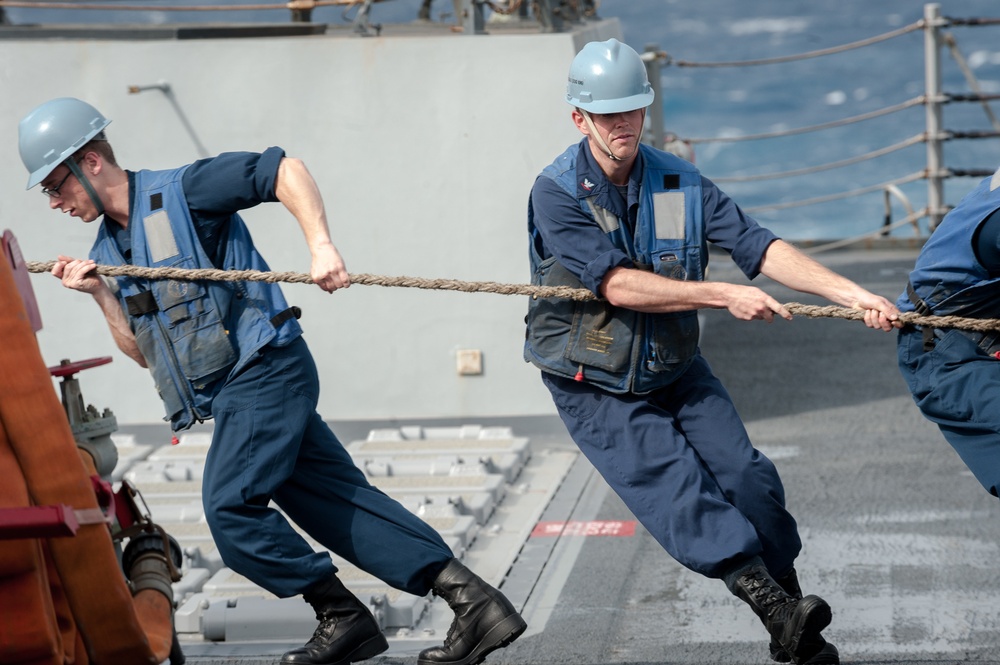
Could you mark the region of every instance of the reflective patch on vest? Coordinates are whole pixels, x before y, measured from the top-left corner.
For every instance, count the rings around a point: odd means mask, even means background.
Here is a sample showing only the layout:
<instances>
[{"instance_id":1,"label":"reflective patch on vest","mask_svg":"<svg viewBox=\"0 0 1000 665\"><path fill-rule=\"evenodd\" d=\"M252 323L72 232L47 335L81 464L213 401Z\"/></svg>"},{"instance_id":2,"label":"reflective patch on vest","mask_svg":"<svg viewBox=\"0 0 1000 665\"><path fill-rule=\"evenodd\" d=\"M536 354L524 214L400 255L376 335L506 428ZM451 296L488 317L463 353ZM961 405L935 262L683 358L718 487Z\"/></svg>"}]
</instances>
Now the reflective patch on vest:
<instances>
[{"instance_id":1,"label":"reflective patch on vest","mask_svg":"<svg viewBox=\"0 0 1000 665\"><path fill-rule=\"evenodd\" d=\"M158 263L170 257L177 256L179 252L167 212L162 209L148 216L143 219L146 240L150 255L150 262Z\"/></svg>"},{"instance_id":2,"label":"reflective patch on vest","mask_svg":"<svg viewBox=\"0 0 1000 665\"><path fill-rule=\"evenodd\" d=\"M655 228L655 235L656 239L679 240L685 238L686 221L685 204L685 192L671 191L669 192L659 192L653 194L653 208Z\"/></svg>"},{"instance_id":3,"label":"reflective patch on vest","mask_svg":"<svg viewBox=\"0 0 1000 665\"><path fill-rule=\"evenodd\" d=\"M619 227L619 219L615 214L597 205L593 201L594 197L589 197L584 199L588 207L595 218L599 226L604 233L610 233L616 231Z\"/></svg>"},{"instance_id":4,"label":"reflective patch on vest","mask_svg":"<svg viewBox=\"0 0 1000 665\"><path fill-rule=\"evenodd\" d=\"M994 191L1000 184L1000 168L993 174L990 184L990 191Z\"/></svg>"}]
</instances>

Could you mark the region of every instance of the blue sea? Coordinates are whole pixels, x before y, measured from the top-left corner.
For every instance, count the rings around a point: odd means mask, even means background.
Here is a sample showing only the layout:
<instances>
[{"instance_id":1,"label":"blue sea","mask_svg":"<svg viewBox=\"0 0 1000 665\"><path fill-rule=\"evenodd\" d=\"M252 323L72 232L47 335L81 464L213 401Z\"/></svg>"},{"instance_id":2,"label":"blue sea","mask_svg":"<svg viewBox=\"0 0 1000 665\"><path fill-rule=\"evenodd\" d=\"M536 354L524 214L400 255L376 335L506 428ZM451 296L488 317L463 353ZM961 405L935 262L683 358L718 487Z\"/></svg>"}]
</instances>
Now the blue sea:
<instances>
[{"instance_id":1,"label":"blue sea","mask_svg":"<svg viewBox=\"0 0 1000 665\"><path fill-rule=\"evenodd\" d=\"M661 79L666 130L682 138L711 139L781 132L873 113L908 101L924 93L924 32L915 31L862 48L780 64L716 67L664 66ZM804 169L842 161L901 143L925 131L925 109L921 104L892 114L823 131L741 142L697 142L693 160L702 171L762 223L788 239L831 239L851 237L878 230L886 216L884 192L843 195L910 176L926 167L926 148L923 143L847 166L791 177L740 182L727 179ZM649 46L666 52L674 63L741 62L802 54L865 40L912 25L923 17L925 3L911 0L601 0L597 14L620 19L624 40L640 51ZM981 93L1000 94L1000 25L946 27ZM12 22L184 22L220 20L220 15L201 12L73 12L9 8L6 13ZM954 139L944 144L945 168L993 171L1000 163L1000 138ZM952 131L990 132L998 129L979 102L946 104L942 127ZM1000 4L994 0L941 0L940 14L955 19L1000 18ZM371 20L384 23L413 21L421 0L393 0L374 4ZM898 186L906 201L891 198L892 220L903 218L909 206L918 211L927 204L927 183L923 179ZM943 90L947 93L969 93L972 88L958 61L946 47L941 52ZM279 22L288 20L288 11L225 12L226 21ZM953 206L981 178L959 177L946 180L944 203ZM353 19L340 8L323 6L313 11L313 21L343 25ZM915 228L907 224L892 233L899 238L928 233L926 218ZM434 0L432 15L437 19L452 9L452 0ZM833 200L776 210L770 208L820 197ZM209 0L178 0L162 6L220 4Z\"/></svg>"}]
</instances>

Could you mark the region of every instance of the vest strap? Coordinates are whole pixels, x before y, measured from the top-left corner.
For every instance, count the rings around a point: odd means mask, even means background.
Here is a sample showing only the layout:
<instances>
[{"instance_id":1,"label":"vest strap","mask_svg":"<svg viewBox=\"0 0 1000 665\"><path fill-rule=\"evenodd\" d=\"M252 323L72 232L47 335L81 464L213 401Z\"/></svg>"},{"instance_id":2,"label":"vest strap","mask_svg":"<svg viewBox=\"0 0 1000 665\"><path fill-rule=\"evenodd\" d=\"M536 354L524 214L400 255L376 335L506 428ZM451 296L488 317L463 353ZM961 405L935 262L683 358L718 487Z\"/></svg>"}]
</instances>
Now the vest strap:
<instances>
[{"instance_id":1,"label":"vest strap","mask_svg":"<svg viewBox=\"0 0 1000 665\"><path fill-rule=\"evenodd\" d=\"M125 297L129 315L132 316L139 316L159 311L159 307L150 291L145 291L135 295Z\"/></svg>"},{"instance_id":2,"label":"vest strap","mask_svg":"<svg viewBox=\"0 0 1000 665\"><path fill-rule=\"evenodd\" d=\"M983 351L989 355L1000 358L995 355L1000 347L1000 332L984 332L956 329L956 331L970 339ZM912 304L914 304L916 313L922 316L932 316L933 312L927 305L916 293L909 280L906 287L906 293ZM919 326L923 335L923 347L925 352L932 350L936 342L936 333L938 329L927 326Z\"/></svg>"},{"instance_id":3,"label":"vest strap","mask_svg":"<svg viewBox=\"0 0 1000 665\"><path fill-rule=\"evenodd\" d=\"M297 306L291 306L270 319L270 322L274 328L277 328L286 321L293 318L297 320L301 318L301 309Z\"/></svg>"},{"instance_id":4,"label":"vest strap","mask_svg":"<svg viewBox=\"0 0 1000 665\"><path fill-rule=\"evenodd\" d=\"M906 292L909 299L914 306L916 313L922 316L931 316L932 312L925 302L918 296L912 284L909 280L906 286ZM936 341L934 328L927 326L919 326L918 328L922 331L923 343L923 350L927 352L931 351L935 347Z\"/></svg>"}]
</instances>

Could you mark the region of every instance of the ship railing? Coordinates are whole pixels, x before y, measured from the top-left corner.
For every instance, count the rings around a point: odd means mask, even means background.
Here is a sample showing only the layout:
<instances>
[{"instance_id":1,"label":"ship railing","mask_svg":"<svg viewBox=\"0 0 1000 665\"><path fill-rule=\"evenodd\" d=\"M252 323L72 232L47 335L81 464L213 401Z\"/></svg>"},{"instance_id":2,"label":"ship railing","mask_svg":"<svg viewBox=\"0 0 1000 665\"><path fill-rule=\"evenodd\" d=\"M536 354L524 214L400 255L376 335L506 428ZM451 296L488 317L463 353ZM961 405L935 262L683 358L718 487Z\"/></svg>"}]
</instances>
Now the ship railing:
<instances>
[{"instance_id":1,"label":"ship railing","mask_svg":"<svg viewBox=\"0 0 1000 665\"><path fill-rule=\"evenodd\" d=\"M924 94L874 111L816 125L738 136L682 137L666 132L662 104L651 107L645 141L692 160L698 144L765 140L827 130L874 119L923 105L925 109L925 131L898 142L852 157L820 164L768 173L711 176L715 183L747 182L791 178L844 167L875 159L920 143L926 144L926 164L924 170L843 192L745 208L750 214L812 205L879 192L884 196L885 216L880 227L864 234L815 247L811 251L836 248L888 234L900 226L911 226L916 236L920 234L919 220L926 219L929 233L934 230L951 207L944 202L943 182L949 178L990 176L997 165L986 168L958 168L944 166L943 146L946 142L961 139L994 139L1000 136L1000 123L988 102L998 99L1000 95L985 94L958 47L956 38L946 28L964 26L994 26L1000 24L1000 18L954 18L941 16L939 4L925 4L923 18L909 25L865 39L829 48L791 55L730 62L698 62L675 58L654 44L647 45L642 56L655 91L660 99L661 77L663 67L705 68L744 67L789 63L868 47L918 31L924 32ZM943 128L943 109L948 103L980 103L993 130L957 131ZM945 46L962 72L971 92L947 93L942 90L941 54ZM927 205L916 211L898 186L919 180L927 181ZM892 199L898 200L906 210L905 218L892 222Z\"/></svg>"}]
</instances>

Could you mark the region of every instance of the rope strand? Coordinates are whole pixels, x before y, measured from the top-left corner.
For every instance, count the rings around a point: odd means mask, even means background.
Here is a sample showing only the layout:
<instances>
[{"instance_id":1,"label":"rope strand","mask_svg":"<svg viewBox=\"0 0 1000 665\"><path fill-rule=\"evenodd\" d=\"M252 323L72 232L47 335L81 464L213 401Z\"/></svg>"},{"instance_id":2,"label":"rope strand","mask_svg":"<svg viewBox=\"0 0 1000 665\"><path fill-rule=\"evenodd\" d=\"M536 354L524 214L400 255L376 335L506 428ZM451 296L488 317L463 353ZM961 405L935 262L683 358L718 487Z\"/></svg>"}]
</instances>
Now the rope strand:
<instances>
[{"instance_id":1,"label":"rope strand","mask_svg":"<svg viewBox=\"0 0 1000 665\"><path fill-rule=\"evenodd\" d=\"M450 279L430 279L402 276L397 277L367 274L350 274L351 280L354 284L468 292L482 292L506 295L526 295L538 298L561 298L579 301L593 301L598 299L590 290L567 287L546 287L522 284L511 284L487 281L466 281ZM170 279L182 281L251 281L310 284L314 282L308 274L292 272L268 272L248 270L188 269L96 265L94 273L104 276L125 276L149 279ZM901 313L899 319L903 324L982 331L1000 330L1000 319L980 319L950 316L924 316L913 313ZM864 321L865 310L834 306L814 306L791 302L783 305L791 314L814 318L824 317ZM50 272L55 262L25 262L28 272L36 273Z\"/></svg>"}]
</instances>

